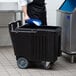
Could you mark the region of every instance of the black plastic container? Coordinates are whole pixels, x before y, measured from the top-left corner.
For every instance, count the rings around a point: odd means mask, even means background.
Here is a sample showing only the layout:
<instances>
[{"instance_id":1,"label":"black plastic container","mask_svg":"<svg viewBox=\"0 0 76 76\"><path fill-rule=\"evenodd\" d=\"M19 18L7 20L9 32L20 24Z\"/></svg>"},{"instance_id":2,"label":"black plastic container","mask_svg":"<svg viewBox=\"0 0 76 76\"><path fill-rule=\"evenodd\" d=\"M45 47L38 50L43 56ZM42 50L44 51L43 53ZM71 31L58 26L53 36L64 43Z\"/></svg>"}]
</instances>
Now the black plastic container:
<instances>
[{"instance_id":1,"label":"black plastic container","mask_svg":"<svg viewBox=\"0 0 76 76\"><path fill-rule=\"evenodd\" d=\"M36 26L26 26L28 25L20 26L22 25L21 22L22 21L16 21L18 22L14 22L10 24L9 25L9 31L11 36L12 42L14 48L14 52L16 56L17 62L19 67L23 69L27 67L30 60L31 61L39 62L43 61L47 61L51 63L54 63L57 59L57 57L61 55L61 51L60 46L61 48L60 44L61 46L61 28L58 26L38 26L40 27Z\"/></svg>"}]
</instances>

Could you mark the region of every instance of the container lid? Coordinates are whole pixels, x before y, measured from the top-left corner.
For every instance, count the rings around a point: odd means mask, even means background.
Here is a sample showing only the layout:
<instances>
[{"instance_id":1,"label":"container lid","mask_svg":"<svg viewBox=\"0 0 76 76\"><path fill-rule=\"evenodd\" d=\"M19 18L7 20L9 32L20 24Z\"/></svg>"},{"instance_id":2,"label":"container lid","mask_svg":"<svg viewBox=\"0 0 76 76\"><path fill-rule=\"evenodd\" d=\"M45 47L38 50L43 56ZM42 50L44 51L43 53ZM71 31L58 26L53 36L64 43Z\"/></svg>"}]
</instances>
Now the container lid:
<instances>
[{"instance_id":1,"label":"container lid","mask_svg":"<svg viewBox=\"0 0 76 76\"><path fill-rule=\"evenodd\" d=\"M76 7L76 0L65 0L64 2L59 9L65 12L73 12Z\"/></svg>"}]
</instances>

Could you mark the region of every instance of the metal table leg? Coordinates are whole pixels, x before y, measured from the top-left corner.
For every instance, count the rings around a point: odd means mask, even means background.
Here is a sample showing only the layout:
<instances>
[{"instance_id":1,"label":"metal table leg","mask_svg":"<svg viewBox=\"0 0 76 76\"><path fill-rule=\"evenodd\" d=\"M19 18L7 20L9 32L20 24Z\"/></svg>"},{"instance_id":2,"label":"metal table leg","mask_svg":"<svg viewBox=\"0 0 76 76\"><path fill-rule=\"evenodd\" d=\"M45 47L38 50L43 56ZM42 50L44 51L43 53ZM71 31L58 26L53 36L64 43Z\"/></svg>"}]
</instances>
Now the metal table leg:
<instances>
[{"instance_id":1,"label":"metal table leg","mask_svg":"<svg viewBox=\"0 0 76 76\"><path fill-rule=\"evenodd\" d=\"M16 22L16 11L14 14L14 19Z\"/></svg>"},{"instance_id":2,"label":"metal table leg","mask_svg":"<svg viewBox=\"0 0 76 76\"><path fill-rule=\"evenodd\" d=\"M74 63L74 55L72 55L71 58L71 63Z\"/></svg>"},{"instance_id":3,"label":"metal table leg","mask_svg":"<svg viewBox=\"0 0 76 76\"><path fill-rule=\"evenodd\" d=\"M23 26L23 12L20 12L20 13L22 24Z\"/></svg>"}]
</instances>

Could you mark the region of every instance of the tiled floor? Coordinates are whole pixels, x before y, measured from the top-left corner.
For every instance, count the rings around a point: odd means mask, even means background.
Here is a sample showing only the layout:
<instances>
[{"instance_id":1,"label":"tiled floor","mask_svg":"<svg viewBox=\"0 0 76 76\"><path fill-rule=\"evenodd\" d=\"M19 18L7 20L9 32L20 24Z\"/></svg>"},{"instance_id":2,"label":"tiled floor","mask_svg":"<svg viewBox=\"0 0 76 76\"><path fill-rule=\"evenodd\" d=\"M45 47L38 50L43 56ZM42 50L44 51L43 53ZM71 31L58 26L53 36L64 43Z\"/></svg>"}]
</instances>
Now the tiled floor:
<instances>
[{"instance_id":1,"label":"tiled floor","mask_svg":"<svg viewBox=\"0 0 76 76\"><path fill-rule=\"evenodd\" d=\"M37 68L33 68L23 69L23 70L18 68L16 64L15 56L12 48L10 47L7 48L7 47L3 48L0 48L0 76L76 76L76 63L72 64L69 62L69 57L67 55L63 54L63 56L59 58L58 59L55 63L52 69L48 70L41 69Z\"/></svg>"}]
</instances>

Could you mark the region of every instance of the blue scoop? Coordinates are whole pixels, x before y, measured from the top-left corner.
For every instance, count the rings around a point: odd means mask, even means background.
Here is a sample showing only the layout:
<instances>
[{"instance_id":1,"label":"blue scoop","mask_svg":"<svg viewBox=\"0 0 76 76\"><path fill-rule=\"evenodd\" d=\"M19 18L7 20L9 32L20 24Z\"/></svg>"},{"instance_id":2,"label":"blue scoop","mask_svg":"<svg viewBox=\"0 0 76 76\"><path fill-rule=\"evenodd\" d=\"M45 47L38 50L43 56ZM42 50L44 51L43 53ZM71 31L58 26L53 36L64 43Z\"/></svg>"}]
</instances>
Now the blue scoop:
<instances>
[{"instance_id":1,"label":"blue scoop","mask_svg":"<svg viewBox=\"0 0 76 76\"><path fill-rule=\"evenodd\" d=\"M42 21L38 19L35 19L31 18L27 20L25 20L25 23L27 23L31 25L33 25L33 24L37 26L41 26L42 25Z\"/></svg>"}]
</instances>

